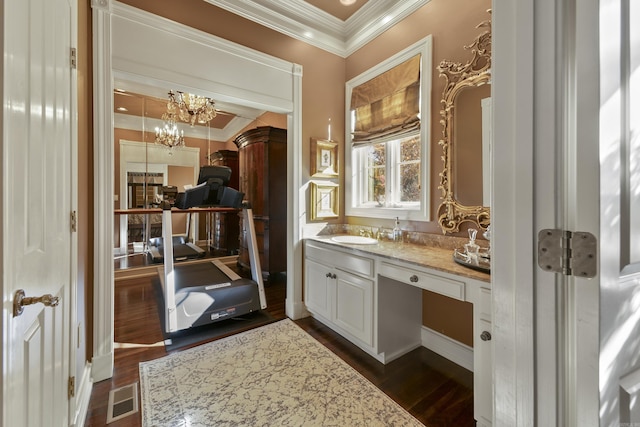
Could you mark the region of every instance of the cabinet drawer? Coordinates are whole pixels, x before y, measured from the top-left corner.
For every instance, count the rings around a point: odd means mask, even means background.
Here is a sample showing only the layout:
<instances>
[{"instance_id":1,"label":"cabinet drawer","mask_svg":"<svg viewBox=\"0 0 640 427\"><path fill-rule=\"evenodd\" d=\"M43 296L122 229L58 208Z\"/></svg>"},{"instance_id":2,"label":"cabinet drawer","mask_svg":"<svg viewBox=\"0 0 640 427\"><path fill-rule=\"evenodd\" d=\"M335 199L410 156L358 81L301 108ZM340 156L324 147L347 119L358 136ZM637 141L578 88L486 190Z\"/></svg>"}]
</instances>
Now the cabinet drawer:
<instances>
[{"instance_id":1,"label":"cabinet drawer","mask_svg":"<svg viewBox=\"0 0 640 427\"><path fill-rule=\"evenodd\" d=\"M374 273L374 260L372 259L341 251L334 246L325 246L307 241L305 251L305 256L316 260L326 265L352 273L368 277L373 277Z\"/></svg>"},{"instance_id":2,"label":"cabinet drawer","mask_svg":"<svg viewBox=\"0 0 640 427\"><path fill-rule=\"evenodd\" d=\"M382 262L379 270L379 274L386 277L414 286L440 294L445 296L464 301L465 299L465 283L419 271Z\"/></svg>"}]
</instances>

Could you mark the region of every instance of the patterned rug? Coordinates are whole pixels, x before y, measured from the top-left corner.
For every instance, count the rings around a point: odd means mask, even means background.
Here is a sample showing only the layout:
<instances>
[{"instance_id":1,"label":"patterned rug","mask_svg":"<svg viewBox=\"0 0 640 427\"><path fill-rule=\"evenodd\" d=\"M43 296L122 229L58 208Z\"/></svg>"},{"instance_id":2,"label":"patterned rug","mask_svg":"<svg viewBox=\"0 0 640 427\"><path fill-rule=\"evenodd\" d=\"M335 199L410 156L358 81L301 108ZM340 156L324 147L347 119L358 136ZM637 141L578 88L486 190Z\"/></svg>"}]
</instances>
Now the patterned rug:
<instances>
[{"instance_id":1,"label":"patterned rug","mask_svg":"<svg viewBox=\"0 0 640 427\"><path fill-rule=\"evenodd\" d=\"M368 426L422 426L422 424L360 374L290 320L286 319L161 358L140 364L142 426L191 426L195 427L228 426Z\"/></svg>"}]
</instances>

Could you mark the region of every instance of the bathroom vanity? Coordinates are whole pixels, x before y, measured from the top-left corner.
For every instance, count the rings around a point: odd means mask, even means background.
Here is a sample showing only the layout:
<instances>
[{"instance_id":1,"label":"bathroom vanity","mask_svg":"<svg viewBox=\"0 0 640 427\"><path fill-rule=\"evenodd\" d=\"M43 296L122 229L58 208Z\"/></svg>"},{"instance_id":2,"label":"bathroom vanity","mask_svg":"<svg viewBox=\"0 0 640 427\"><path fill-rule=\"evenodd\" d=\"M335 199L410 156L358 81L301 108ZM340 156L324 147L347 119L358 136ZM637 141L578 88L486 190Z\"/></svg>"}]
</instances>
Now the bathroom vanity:
<instances>
[{"instance_id":1,"label":"bathroom vanity","mask_svg":"<svg viewBox=\"0 0 640 427\"><path fill-rule=\"evenodd\" d=\"M491 332L491 295L489 274L466 268L455 263L450 249L404 243L384 241L374 244L352 244L333 241L332 236L319 236L305 239L304 301L308 310L316 319L336 331L376 359L385 364L423 345L429 348L428 339L422 324L422 291L426 290L473 304L473 359L466 367L474 371L474 415L478 426L490 426L492 418Z\"/></svg>"}]
</instances>

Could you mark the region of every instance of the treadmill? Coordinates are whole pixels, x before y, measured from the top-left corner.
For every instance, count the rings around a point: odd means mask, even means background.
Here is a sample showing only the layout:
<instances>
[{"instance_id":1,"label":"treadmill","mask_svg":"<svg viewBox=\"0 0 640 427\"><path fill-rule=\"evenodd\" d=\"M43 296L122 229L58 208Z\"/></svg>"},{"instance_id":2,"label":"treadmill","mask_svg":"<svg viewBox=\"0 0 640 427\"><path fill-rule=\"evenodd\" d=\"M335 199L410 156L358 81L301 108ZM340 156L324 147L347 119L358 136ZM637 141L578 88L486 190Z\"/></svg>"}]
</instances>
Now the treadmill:
<instances>
[{"instance_id":1,"label":"treadmill","mask_svg":"<svg viewBox=\"0 0 640 427\"><path fill-rule=\"evenodd\" d=\"M164 242L163 248L164 256L164 267L158 267L162 287L165 316L165 332L170 333L227 319L257 311L267 307L255 232L252 209L246 205L242 207L245 220L243 224L247 237L252 279L242 278L218 259L174 266L172 229L170 204L166 201L162 206L162 226ZM215 211L216 207L204 208Z\"/></svg>"},{"instance_id":2,"label":"treadmill","mask_svg":"<svg viewBox=\"0 0 640 427\"><path fill-rule=\"evenodd\" d=\"M188 241L186 235L179 235L175 236L172 236L173 256L174 261L182 261L190 259L195 259L204 257L206 251L195 244ZM149 240L148 253L153 263L162 263L164 260L164 252L163 237L156 237Z\"/></svg>"},{"instance_id":3,"label":"treadmill","mask_svg":"<svg viewBox=\"0 0 640 427\"><path fill-rule=\"evenodd\" d=\"M186 235L180 235L172 236L173 260L177 262L204 257L206 251L195 244L189 241L191 221L191 214L188 209L194 207L211 207L215 206L240 208L244 194L232 188L225 186L230 182L231 170L228 166L206 165L200 167L198 185L190 188L181 193L173 194L174 202L171 206L186 210L188 217ZM149 239L148 244L148 255L153 263L163 263L165 258L164 243L167 239L163 236Z\"/></svg>"}]
</instances>

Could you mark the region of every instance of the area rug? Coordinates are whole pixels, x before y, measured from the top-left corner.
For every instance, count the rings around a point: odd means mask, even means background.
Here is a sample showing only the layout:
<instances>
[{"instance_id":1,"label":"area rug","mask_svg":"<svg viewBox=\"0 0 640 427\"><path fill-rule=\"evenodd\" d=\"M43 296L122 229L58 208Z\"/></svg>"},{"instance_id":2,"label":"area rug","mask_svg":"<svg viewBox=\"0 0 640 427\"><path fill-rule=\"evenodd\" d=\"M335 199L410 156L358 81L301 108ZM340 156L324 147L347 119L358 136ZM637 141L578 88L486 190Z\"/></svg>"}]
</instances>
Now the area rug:
<instances>
[{"instance_id":1,"label":"area rug","mask_svg":"<svg viewBox=\"0 0 640 427\"><path fill-rule=\"evenodd\" d=\"M199 426L349 426L423 426L420 422L355 370L291 321L286 319L151 361L140 363L142 426Z\"/></svg>"}]
</instances>

